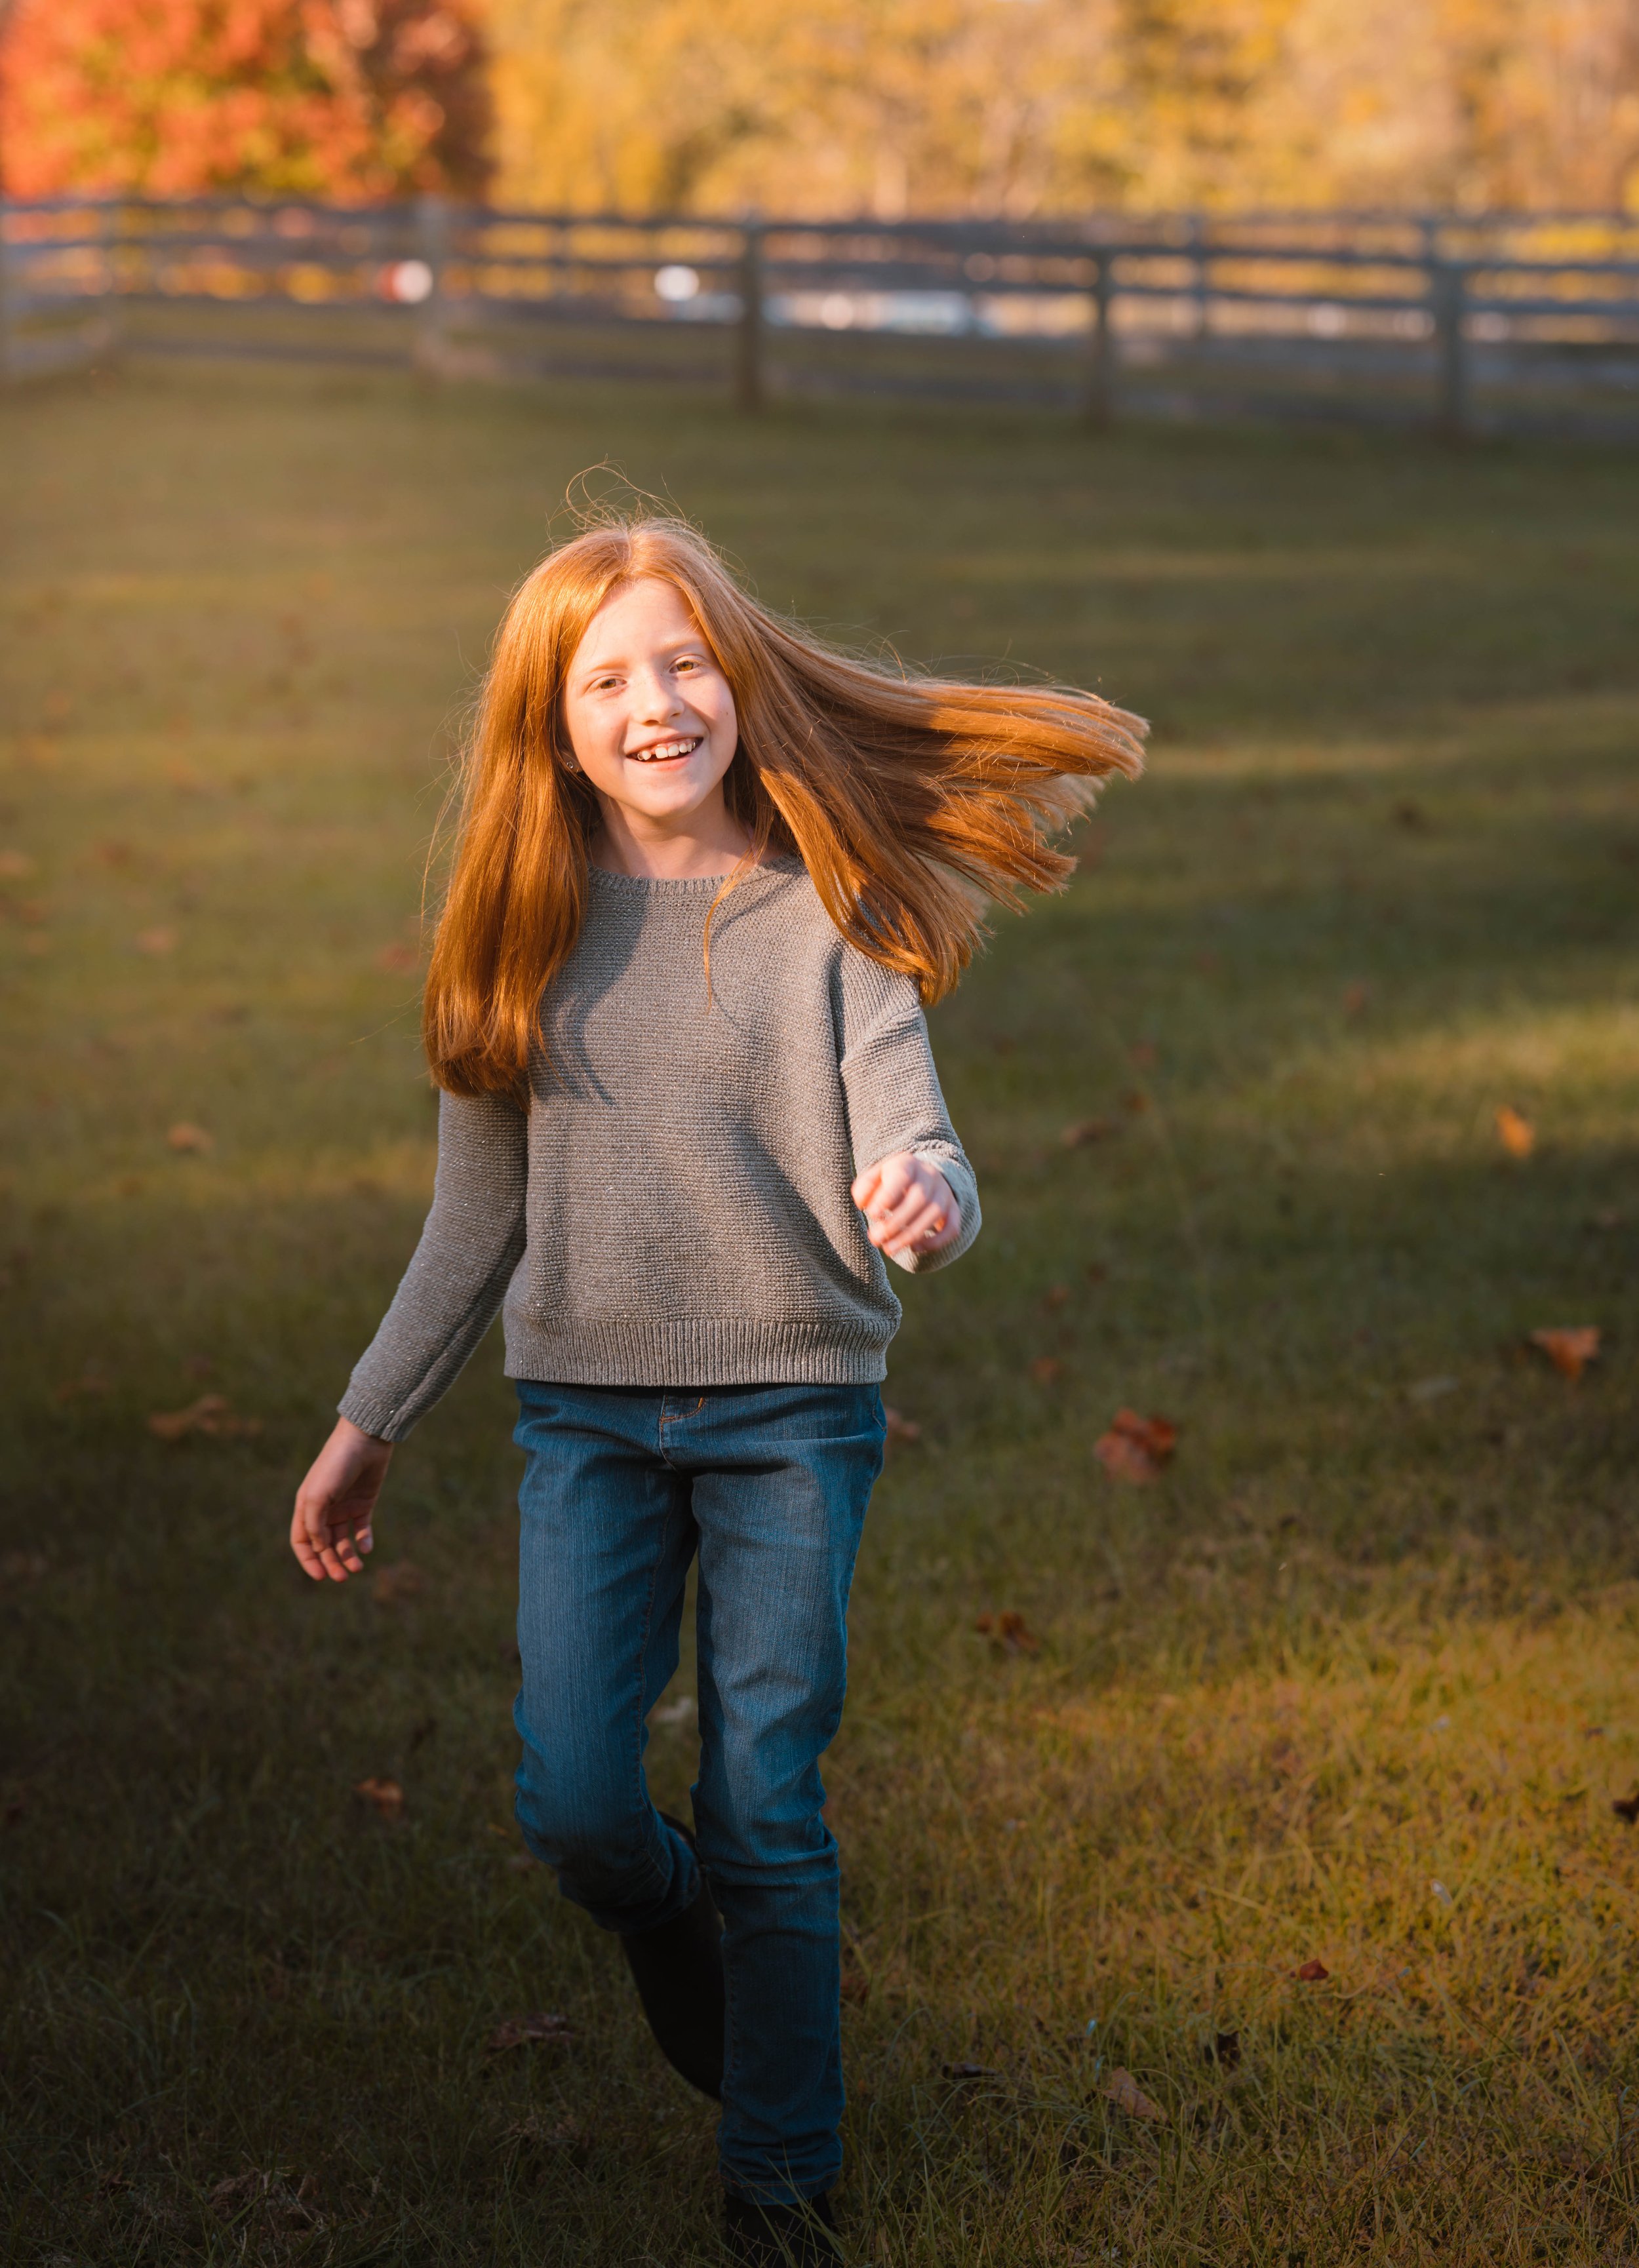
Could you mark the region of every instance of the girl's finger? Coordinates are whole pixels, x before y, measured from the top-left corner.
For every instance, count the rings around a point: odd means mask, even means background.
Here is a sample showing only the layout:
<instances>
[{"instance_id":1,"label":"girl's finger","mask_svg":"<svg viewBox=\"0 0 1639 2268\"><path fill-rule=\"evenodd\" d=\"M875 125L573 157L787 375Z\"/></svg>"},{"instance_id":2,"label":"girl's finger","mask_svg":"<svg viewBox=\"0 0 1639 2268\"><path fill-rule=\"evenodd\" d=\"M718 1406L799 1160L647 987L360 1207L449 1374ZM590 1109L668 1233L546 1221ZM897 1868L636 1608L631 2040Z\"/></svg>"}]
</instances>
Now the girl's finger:
<instances>
[{"instance_id":1,"label":"girl's finger","mask_svg":"<svg viewBox=\"0 0 1639 2268\"><path fill-rule=\"evenodd\" d=\"M902 1249L915 1246L943 1222L944 1208L936 1203L924 1198L915 1207L909 1210L904 1219L897 1226L891 1241L894 1249Z\"/></svg>"},{"instance_id":2,"label":"girl's finger","mask_svg":"<svg viewBox=\"0 0 1639 2268\"><path fill-rule=\"evenodd\" d=\"M933 1201L926 1189L918 1182L913 1182L892 1204L885 1208L879 1206L873 1218L873 1226L890 1238L897 1240L904 1232L906 1224L928 1210Z\"/></svg>"}]
</instances>

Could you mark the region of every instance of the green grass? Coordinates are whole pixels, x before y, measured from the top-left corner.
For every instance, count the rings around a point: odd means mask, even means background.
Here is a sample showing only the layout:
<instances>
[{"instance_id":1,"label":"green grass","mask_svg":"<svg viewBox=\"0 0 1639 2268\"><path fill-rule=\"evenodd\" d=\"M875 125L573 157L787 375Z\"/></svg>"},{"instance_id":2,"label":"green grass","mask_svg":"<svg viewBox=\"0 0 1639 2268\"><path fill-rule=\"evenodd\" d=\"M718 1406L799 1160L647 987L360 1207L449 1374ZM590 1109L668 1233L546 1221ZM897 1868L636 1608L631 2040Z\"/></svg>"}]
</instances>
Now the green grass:
<instances>
[{"instance_id":1,"label":"green grass","mask_svg":"<svg viewBox=\"0 0 1639 2268\"><path fill-rule=\"evenodd\" d=\"M1110 797L1072 890L1001 932L935 1027L953 1111L980 1167L987 1227L971 1260L910 1292L888 1398L923 1427L880 1486L856 1591L851 1709L827 1775L845 1860L849 2239L867 2264L1627 2264L1639 2257L1639 1834L1612 1810L1639 1774L1637 968L1639 462L1525 449L1444 459L1412 443L1126 431L1096 440L1049 421L792 408L747 426L711 401L608 388L512 394L217 371L116 378L8 399L0 984L7 1027L0 1248L6 1273L0 1621L4 2257L55 2263L703 2264L715 2258L712 2117L657 2062L613 1949L526 1864L510 1822L513 1452L493 1343L396 1462L376 1563L419 1572L393 1596L306 1587L284 1545L289 1497L411 1245L431 1182L432 1113L413 1040L421 866L453 737L506 589L543 546L572 475L604 458L699 519L779 605L921 659L1018 665L1095 683L1156 719L1152 776ZM1177 1462L1149 1488L1109 1480L1093 1445L1121 1404L1178 1423ZM211 1390L263 1431L167 1446L144 1422ZM1520 1350L1527 1331L1597 1323L1604 1354L1576 1385ZM573 2042L486 2056L498 2021L537 2008L568 2017ZM687 1721L655 1732L656 1787L675 1800L690 1775ZM350 1793L368 1774L402 1783L404 1818L385 1824ZM1511 1161L1494 1127L1502 1103L1533 1121L1534 1154ZM1104 2092L1119 2066L1167 2112L1137 2119ZM973 1624L1020 1612L1040 1648L1009 1653Z\"/></svg>"}]
</instances>

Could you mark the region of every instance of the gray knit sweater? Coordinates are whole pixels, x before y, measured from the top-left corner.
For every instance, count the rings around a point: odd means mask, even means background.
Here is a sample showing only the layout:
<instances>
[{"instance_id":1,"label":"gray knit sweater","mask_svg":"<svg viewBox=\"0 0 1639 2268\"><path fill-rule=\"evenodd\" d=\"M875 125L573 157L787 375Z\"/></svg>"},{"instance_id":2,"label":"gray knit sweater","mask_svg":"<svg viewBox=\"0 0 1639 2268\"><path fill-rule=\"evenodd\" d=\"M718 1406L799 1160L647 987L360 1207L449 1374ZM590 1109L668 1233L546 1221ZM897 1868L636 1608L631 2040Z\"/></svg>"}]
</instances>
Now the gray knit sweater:
<instances>
[{"instance_id":1,"label":"gray knit sweater","mask_svg":"<svg viewBox=\"0 0 1639 2268\"><path fill-rule=\"evenodd\" d=\"M960 1238L919 1267L943 1266L971 1244L980 1223L974 1176L947 1116L914 985L849 946L829 919L801 863L783 858L762 866L723 897L712 921L709 996L703 946L717 880L654 881L592 871L583 933L543 1005L544 1042L527 1111L503 1098L442 1098L435 1196L420 1241L380 1330L354 1372L341 1413L375 1436L401 1440L448 1388L503 1307L508 1376L541 1381L652 1387L880 1381L901 1310L848 1189L856 1172L897 1151L937 1161L963 1208Z\"/></svg>"}]
</instances>

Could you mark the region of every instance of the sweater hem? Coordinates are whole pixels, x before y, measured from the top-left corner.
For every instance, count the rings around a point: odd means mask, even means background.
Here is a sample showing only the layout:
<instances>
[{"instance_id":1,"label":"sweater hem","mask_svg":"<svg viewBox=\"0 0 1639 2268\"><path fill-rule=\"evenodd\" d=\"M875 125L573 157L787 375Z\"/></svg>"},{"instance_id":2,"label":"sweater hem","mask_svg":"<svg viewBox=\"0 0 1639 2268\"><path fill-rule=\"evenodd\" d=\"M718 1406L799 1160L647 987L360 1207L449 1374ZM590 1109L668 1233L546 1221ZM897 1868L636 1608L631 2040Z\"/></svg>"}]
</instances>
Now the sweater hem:
<instances>
[{"instance_id":1,"label":"sweater hem","mask_svg":"<svg viewBox=\"0 0 1639 2268\"><path fill-rule=\"evenodd\" d=\"M544 1384L639 1387L663 1390L724 1386L797 1384L854 1385L881 1383L886 1377L889 1331L838 1332L835 1325L728 1319L589 1324L568 1332L551 1332L507 1319L505 1374L514 1381Z\"/></svg>"}]
</instances>

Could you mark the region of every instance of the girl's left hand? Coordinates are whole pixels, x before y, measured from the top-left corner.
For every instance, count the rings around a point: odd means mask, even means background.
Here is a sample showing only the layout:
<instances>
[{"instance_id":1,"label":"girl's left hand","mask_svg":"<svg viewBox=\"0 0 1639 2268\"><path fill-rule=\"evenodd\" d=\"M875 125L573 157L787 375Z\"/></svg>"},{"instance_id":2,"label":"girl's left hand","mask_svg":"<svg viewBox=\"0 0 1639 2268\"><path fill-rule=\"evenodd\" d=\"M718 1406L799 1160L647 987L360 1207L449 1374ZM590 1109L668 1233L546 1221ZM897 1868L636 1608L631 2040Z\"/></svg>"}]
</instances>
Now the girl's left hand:
<instances>
[{"instance_id":1,"label":"girl's left hand","mask_svg":"<svg viewBox=\"0 0 1639 2268\"><path fill-rule=\"evenodd\" d=\"M962 1210L944 1176L930 1160L905 1152L886 1157L860 1174L851 1186L853 1201L866 1215L871 1243L902 1263L944 1248L961 1233Z\"/></svg>"}]
</instances>

